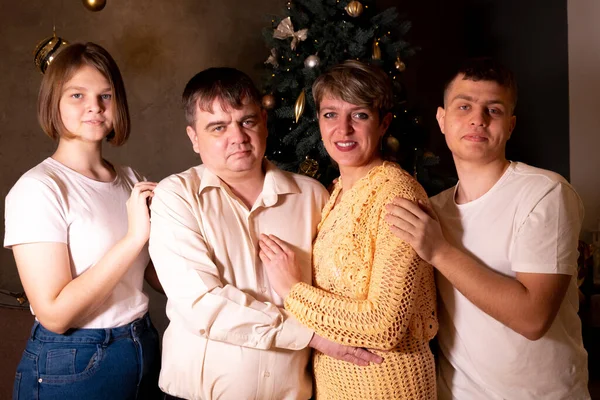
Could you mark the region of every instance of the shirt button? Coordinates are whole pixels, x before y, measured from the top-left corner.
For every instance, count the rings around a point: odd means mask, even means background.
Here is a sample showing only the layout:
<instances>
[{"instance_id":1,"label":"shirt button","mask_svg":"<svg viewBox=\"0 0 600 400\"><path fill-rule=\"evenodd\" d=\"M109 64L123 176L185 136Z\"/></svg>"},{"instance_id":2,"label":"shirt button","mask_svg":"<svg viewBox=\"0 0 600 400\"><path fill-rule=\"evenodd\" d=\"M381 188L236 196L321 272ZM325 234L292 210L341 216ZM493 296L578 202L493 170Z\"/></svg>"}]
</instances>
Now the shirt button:
<instances>
[{"instance_id":1,"label":"shirt button","mask_svg":"<svg viewBox=\"0 0 600 400\"><path fill-rule=\"evenodd\" d=\"M270 372L266 371L264 374L264 377L268 378L269 376L270 378Z\"/></svg>"},{"instance_id":2,"label":"shirt button","mask_svg":"<svg viewBox=\"0 0 600 400\"><path fill-rule=\"evenodd\" d=\"M261 287L260 290L262 293L265 293L267 289L265 288L267 287Z\"/></svg>"}]
</instances>

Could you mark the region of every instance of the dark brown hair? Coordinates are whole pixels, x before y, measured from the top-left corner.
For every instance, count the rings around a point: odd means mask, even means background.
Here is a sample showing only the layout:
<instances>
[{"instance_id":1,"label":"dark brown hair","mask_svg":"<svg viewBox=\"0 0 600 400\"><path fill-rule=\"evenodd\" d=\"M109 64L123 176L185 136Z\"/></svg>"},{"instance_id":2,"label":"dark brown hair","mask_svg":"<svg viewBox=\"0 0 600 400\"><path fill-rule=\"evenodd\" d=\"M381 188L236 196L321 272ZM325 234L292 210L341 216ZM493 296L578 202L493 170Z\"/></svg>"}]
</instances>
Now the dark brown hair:
<instances>
[{"instance_id":1,"label":"dark brown hair","mask_svg":"<svg viewBox=\"0 0 600 400\"><path fill-rule=\"evenodd\" d=\"M59 52L46 71L41 84L38 99L38 120L45 133L51 138L57 140L61 135L68 138L71 136L62 123L59 105L64 86L80 68L87 65L97 69L110 83L112 93L113 129L107 136L107 141L116 146L124 144L130 135L130 119L125 90L121 74L115 61L105 49L96 44L88 42L84 44L80 43L71 44Z\"/></svg>"},{"instance_id":2,"label":"dark brown hair","mask_svg":"<svg viewBox=\"0 0 600 400\"><path fill-rule=\"evenodd\" d=\"M462 80L481 81L489 81L494 82L508 90L512 99L511 112L513 112L517 102L518 92L517 83L513 72L497 60L487 57L466 59L451 78L444 86L444 101L446 101L447 94L452 84L456 78L462 75Z\"/></svg>"},{"instance_id":3,"label":"dark brown hair","mask_svg":"<svg viewBox=\"0 0 600 400\"><path fill-rule=\"evenodd\" d=\"M195 123L195 119L196 107L203 111L212 112L212 104L216 98L220 99L222 103L222 107L230 107L234 109L239 109L248 102L260 105L261 98L259 92L250 77L241 71L234 68L222 67L209 68L198 73L187 83L182 96L182 103L185 113L186 120L188 125L193 127Z\"/></svg>"},{"instance_id":4,"label":"dark brown hair","mask_svg":"<svg viewBox=\"0 0 600 400\"><path fill-rule=\"evenodd\" d=\"M381 68L354 60L347 60L333 67L323 74L318 77L313 84L312 91L317 110L319 110L321 101L325 95L330 95L338 98L348 103L366 107L378 111L381 118L393 108L393 95L392 84L390 78Z\"/></svg>"}]
</instances>

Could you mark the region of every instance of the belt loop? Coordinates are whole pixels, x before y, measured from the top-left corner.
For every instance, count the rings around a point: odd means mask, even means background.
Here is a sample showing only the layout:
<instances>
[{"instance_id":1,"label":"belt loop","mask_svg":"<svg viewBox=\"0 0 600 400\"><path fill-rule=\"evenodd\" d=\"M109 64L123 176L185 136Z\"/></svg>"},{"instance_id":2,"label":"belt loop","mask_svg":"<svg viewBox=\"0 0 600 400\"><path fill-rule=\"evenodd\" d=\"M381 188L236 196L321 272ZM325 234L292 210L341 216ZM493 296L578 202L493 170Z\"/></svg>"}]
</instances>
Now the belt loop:
<instances>
[{"instance_id":1,"label":"belt loop","mask_svg":"<svg viewBox=\"0 0 600 400\"><path fill-rule=\"evenodd\" d=\"M35 334L40 324L39 321L35 320L34 324L31 331L31 339L33 339L35 338Z\"/></svg>"},{"instance_id":2,"label":"belt loop","mask_svg":"<svg viewBox=\"0 0 600 400\"><path fill-rule=\"evenodd\" d=\"M111 339L111 329L107 328L104 329L105 333L105 337L104 340L103 345L107 346L109 343Z\"/></svg>"}]
</instances>

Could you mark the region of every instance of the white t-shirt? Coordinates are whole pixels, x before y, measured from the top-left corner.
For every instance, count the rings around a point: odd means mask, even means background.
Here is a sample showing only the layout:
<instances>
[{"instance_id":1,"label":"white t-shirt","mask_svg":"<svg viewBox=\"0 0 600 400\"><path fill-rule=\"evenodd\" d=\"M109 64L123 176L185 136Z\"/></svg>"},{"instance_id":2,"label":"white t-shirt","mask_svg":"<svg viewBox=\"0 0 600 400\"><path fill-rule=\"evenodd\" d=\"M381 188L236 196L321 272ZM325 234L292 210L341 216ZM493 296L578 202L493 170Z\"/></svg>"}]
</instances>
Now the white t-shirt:
<instances>
[{"instance_id":1,"label":"white t-shirt","mask_svg":"<svg viewBox=\"0 0 600 400\"><path fill-rule=\"evenodd\" d=\"M440 358L438 378L439 400L454 399L577 400L590 398L587 387L588 380L587 355L582 342L581 324L578 314L578 298L575 276L573 278L553 324L545 335L537 341L530 341L480 310L457 290L441 274L437 274L437 283L440 296L439 329ZM492 269L506 276L515 277L517 272L575 275L577 263L577 242L583 216L582 203L575 191L560 175L513 161L498 182L484 196L465 204L455 204L456 186L432 198L432 203L440 219L445 236L451 243Z\"/></svg>"},{"instance_id":2,"label":"white t-shirt","mask_svg":"<svg viewBox=\"0 0 600 400\"><path fill-rule=\"evenodd\" d=\"M67 244L71 261L71 271L74 278L93 267L115 243L124 237L128 228L126 202L135 183L142 179L132 168L115 166L116 178L111 182L101 182L85 177L51 158L47 159L22 175L6 197L4 246L10 249L12 245L41 242L58 242ZM110 328L124 325L144 315L148 308L148 297L142 292L144 272L149 260L148 251L145 247L102 306L86 319L80 328Z\"/></svg>"}]
</instances>

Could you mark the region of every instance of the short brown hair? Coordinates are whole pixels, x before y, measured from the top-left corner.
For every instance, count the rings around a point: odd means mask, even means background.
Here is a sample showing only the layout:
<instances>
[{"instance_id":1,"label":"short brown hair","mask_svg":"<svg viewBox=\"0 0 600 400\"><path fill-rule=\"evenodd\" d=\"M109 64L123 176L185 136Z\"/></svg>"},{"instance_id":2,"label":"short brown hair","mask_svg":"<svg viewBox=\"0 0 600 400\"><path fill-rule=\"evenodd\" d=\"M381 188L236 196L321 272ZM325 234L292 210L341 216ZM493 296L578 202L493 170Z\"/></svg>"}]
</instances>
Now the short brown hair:
<instances>
[{"instance_id":1,"label":"short brown hair","mask_svg":"<svg viewBox=\"0 0 600 400\"><path fill-rule=\"evenodd\" d=\"M312 89L313 97L315 101L316 109L319 110L321 101L326 94L331 95L351 104L363 106L379 111L380 118L392 109L393 105L393 93L392 84L390 78L381 68L354 60L347 60L333 67L323 74L318 77L313 84Z\"/></svg>"},{"instance_id":2,"label":"short brown hair","mask_svg":"<svg viewBox=\"0 0 600 400\"><path fill-rule=\"evenodd\" d=\"M116 146L124 144L130 135L130 118L124 85L120 71L115 61L104 48L96 44L88 42L84 44L80 43L71 44L61 51L51 63L46 71L41 84L38 99L38 119L42 128L47 135L56 141L60 136L71 137L62 122L59 105L64 86L81 67L85 65L95 68L107 79L110 84L112 93L113 120L113 129L107 136L107 141Z\"/></svg>"},{"instance_id":3,"label":"short brown hair","mask_svg":"<svg viewBox=\"0 0 600 400\"><path fill-rule=\"evenodd\" d=\"M513 112L517 102L518 92L517 83L513 72L497 60L490 57L481 57L477 58L472 58L465 60L452 77L444 86L444 101L446 101L447 92L455 79L462 75L462 80L481 81L489 81L494 82L508 90L512 99L511 112Z\"/></svg>"},{"instance_id":4,"label":"short brown hair","mask_svg":"<svg viewBox=\"0 0 600 400\"><path fill-rule=\"evenodd\" d=\"M249 76L242 72L234 68L222 67L214 67L203 70L190 79L185 88L182 97L182 103L185 113L186 121L189 126L193 126L195 122L196 107L203 111L207 111L212 112L212 104L217 97L223 102L222 106L228 106L234 109L239 109L248 102L261 105L261 98L258 90Z\"/></svg>"}]
</instances>

